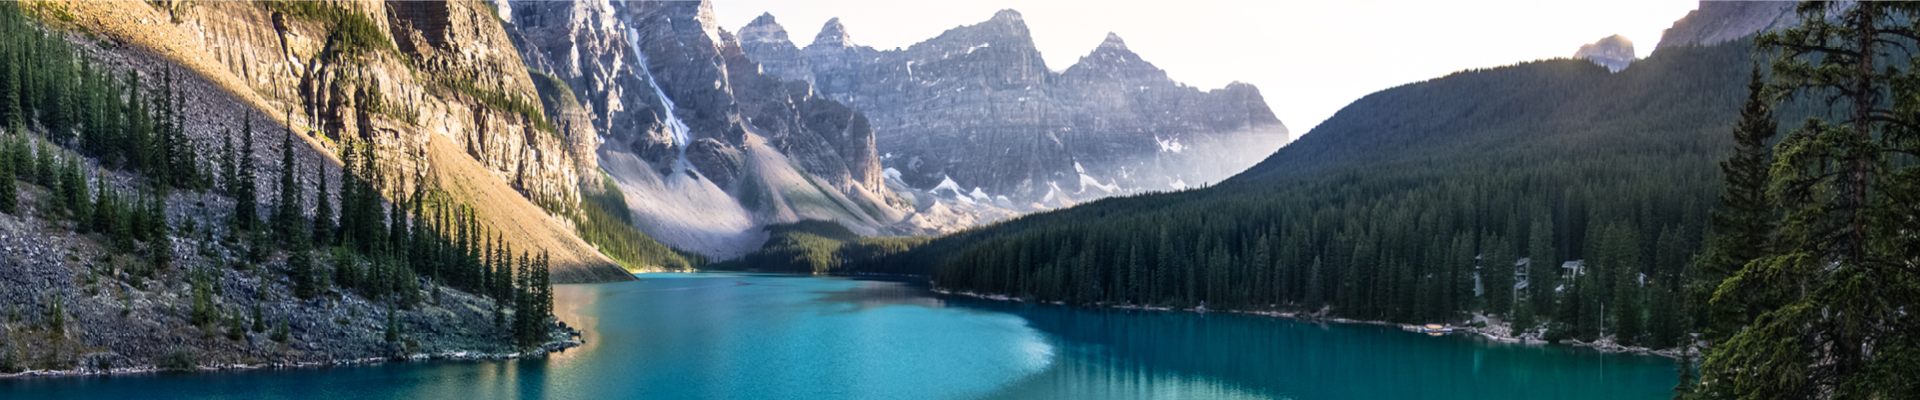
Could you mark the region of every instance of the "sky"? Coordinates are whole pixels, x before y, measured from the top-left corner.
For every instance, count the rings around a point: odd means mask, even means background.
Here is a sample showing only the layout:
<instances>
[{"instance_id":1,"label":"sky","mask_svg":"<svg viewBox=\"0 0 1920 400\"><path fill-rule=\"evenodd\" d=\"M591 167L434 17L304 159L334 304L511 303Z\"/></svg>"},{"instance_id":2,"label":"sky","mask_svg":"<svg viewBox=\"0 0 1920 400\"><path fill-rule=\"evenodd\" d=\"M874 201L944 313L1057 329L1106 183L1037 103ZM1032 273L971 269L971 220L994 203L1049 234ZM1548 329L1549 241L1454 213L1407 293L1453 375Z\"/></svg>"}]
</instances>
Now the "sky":
<instances>
[{"instance_id":1,"label":"sky","mask_svg":"<svg viewBox=\"0 0 1920 400\"><path fill-rule=\"evenodd\" d=\"M1238 80L1256 85L1275 114L1299 137L1352 101L1373 92L1466 69L1502 66L1525 61L1571 56L1580 46L1617 33L1633 41L1639 57L1650 55L1663 30L1699 6L1696 0L1597 0L1575 1L1495 0L1400 1L1196 0L1165 1L1099 0L712 0L715 14L724 28L734 32L762 13L771 12L799 47L806 46L829 18L839 17L855 43L882 49L903 48L935 36L950 28L984 22L1000 9L1016 9L1023 16L1049 68L1060 72L1094 49L1110 31L1119 35L1134 52L1167 72L1172 79L1207 91Z\"/></svg>"}]
</instances>

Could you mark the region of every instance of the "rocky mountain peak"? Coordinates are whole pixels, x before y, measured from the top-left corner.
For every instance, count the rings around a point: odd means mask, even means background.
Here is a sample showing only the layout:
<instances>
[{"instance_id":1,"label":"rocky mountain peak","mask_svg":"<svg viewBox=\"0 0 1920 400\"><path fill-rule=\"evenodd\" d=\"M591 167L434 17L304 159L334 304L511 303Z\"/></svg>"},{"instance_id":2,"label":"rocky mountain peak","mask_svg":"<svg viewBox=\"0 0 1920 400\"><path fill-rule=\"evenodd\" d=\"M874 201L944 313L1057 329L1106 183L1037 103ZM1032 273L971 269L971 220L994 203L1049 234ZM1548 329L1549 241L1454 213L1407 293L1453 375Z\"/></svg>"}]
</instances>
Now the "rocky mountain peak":
<instances>
[{"instance_id":1,"label":"rocky mountain peak","mask_svg":"<svg viewBox=\"0 0 1920 400\"><path fill-rule=\"evenodd\" d=\"M1617 34L1601 39L1594 43L1582 45L1573 57L1587 59L1597 64L1608 67L1611 71L1618 71L1625 68L1636 59L1632 42L1623 36Z\"/></svg>"},{"instance_id":2,"label":"rocky mountain peak","mask_svg":"<svg viewBox=\"0 0 1920 400\"><path fill-rule=\"evenodd\" d=\"M838 17L831 19L825 23L822 29L815 37L814 41L808 46L851 47L857 46L851 39L844 25L840 21Z\"/></svg>"},{"instance_id":3,"label":"rocky mountain peak","mask_svg":"<svg viewBox=\"0 0 1920 400\"><path fill-rule=\"evenodd\" d=\"M750 43L790 43L787 31L775 19L770 13L764 13L739 30L738 38L744 45Z\"/></svg>"},{"instance_id":4,"label":"rocky mountain peak","mask_svg":"<svg viewBox=\"0 0 1920 400\"><path fill-rule=\"evenodd\" d=\"M1672 27L1665 31L1656 47L1702 46L1715 44L1743 37L1750 34L1797 26L1800 21L1794 10L1797 2L1773 1L1700 1L1698 8L1674 23ZM1835 2L1836 6L1844 7L1846 3Z\"/></svg>"},{"instance_id":5,"label":"rocky mountain peak","mask_svg":"<svg viewBox=\"0 0 1920 400\"><path fill-rule=\"evenodd\" d=\"M1024 20L1022 16L1018 11L1011 9L1005 9L997 12L989 21L993 21L1007 23L1015 23L1024 25Z\"/></svg>"},{"instance_id":6,"label":"rocky mountain peak","mask_svg":"<svg viewBox=\"0 0 1920 400\"><path fill-rule=\"evenodd\" d=\"M1126 44L1124 42L1116 33L1109 32L1103 42L1095 48L1098 49L1110 49L1127 50Z\"/></svg>"}]
</instances>

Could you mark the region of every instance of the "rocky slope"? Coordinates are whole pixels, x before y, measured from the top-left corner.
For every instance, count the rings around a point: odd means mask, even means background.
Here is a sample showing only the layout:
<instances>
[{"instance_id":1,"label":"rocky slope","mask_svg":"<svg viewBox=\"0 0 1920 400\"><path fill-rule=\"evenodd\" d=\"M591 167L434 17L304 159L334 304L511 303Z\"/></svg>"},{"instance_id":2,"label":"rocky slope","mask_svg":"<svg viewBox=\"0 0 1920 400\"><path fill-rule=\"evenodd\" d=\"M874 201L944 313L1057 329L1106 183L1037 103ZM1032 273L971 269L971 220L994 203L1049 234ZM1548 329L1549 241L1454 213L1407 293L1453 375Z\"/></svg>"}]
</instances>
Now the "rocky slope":
<instances>
[{"instance_id":1,"label":"rocky slope","mask_svg":"<svg viewBox=\"0 0 1920 400\"><path fill-rule=\"evenodd\" d=\"M741 30L741 49L772 74L813 83L817 90L870 116L883 164L909 186L955 203L982 204L1017 210L1045 209L1116 194L1175 189L1220 180L1257 161L1285 142L1287 131L1252 85L1236 83L1206 92L1177 82L1127 48L1115 34L1063 72L1052 71L1043 61L1019 12L1005 9L983 23L959 27L905 49L881 50L859 45L837 19L828 22L805 49L796 49L772 15L763 15Z\"/></svg>"},{"instance_id":2,"label":"rocky slope","mask_svg":"<svg viewBox=\"0 0 1920 400\"><path fill-rule=\"evenodd\" d=\"M541 209L562 210L577 202L583 166L590 169L592 136L561 128L579 120L563 114L548 120L532 75L488 3L343 1L279 4L232 2L75 2L51 3L75 16L73 24L124 46L121 51L144 52L206 80L218 93L259 115L255 126L291 126L309 147L299 151L303 160L337 169L341 145L371 146L394 181L385 184L399 194L422 182L467 188L451 191L480 197L461 199L477 205L483 220L505 232L523 248L545 250L554 255L556 281L567 282L631 279L610 261L573 235L566 222ZM191 123L237 125L240 111L217 111L200 114L210 120ZM203 143L218 143L219 130L188 127ZM269 157L266 141L254 152Z\"/></svg>"},{"instance_id":3,"label":"rocky slope","mask_svg":"<svg viewBox=\"0 0 1920 400\"><path fill-rule=\"evenodd\" d=\"M1572 58L1586 59L1600 65L1608 67L1612 71L1617 72L1625 68L1636 59L1632 42L1623 36L1617 34L1601 39L1594 43L1582 45Z\"/></svg>"},{"instance_id":4,"label":"rocky slope","mask_svg":"<svg viewBox=\"0 0 1920 400\"><path fill-rule=\"evenodd\" d=\"M907 201L886 188L875 143L875 132L865 115L819 94L809 83L761 73L762 66L747 58L737 37L715 24L709 2L515 2L512 26L525 35L524 52L552 60L552 74L583 100L604 140L597 146L600 167L621 186L641 230L667 244L723 259L758 247L765 237L760 226L809 219L835 220L863 234L881 234L910 211Z\"/></svg>"},{"instance_id":5,"label":"rocky slope","mask_svg":"<svg viewBox=\"0 0 1920 400\"><path fill-rule=\"evenodd\" d=\"M397 358L498 357L521 352L509 344L511 332L493 322L494 301L447 288L416 307L390 311L385 303L344 291L331 291L313 299L294 298L284 255L250 266L244 259L245 249L220 222L233 207L231 199L219 195L179 192L171 196L168 218L180 226L170 241L178 259L146 280L138 277L145 260L115 250L98 235L74 234L65 221L47 219L40 207L52 193L36 186L22 190L23 208L16 215L0 214L0 325L0 359L9 358L22 375L150 371L175 352L188 353L201 368L262 367L359 363ZM193 294L188 279L195 270L212 275L212 302L223 322L198 326L190 321ZM549 342L535 352L554 351L579 344L571 329L563 323L553 325ZM132 176L102 173L95 182L130 192L139 184ZM390 312L404 331L399 342L384 339ZM287 324L288 338L276 341L270 330L280 322ZM228 332L225 319L236 318L243 327L237 334ZM255 308L266 330L253 330ZM0 361L0 377L8 376L7 365Z\"/></svg>"},{"instance_id":6,"label":"rocky slope","mask_svg":"<svg viewBox=\"0 0 1920 400\"><path fill-rule=\"evenodd\" d=\"M1740 38L1751 34L1794 26L1798 24L1798 17L1793 10L1797 2L1781 1L1706 1L1702 0L1697 9L1674 23L1672 27L1665 31L1657 47L1698 46L1712 45Z\"/></svg>"}]
</instances>

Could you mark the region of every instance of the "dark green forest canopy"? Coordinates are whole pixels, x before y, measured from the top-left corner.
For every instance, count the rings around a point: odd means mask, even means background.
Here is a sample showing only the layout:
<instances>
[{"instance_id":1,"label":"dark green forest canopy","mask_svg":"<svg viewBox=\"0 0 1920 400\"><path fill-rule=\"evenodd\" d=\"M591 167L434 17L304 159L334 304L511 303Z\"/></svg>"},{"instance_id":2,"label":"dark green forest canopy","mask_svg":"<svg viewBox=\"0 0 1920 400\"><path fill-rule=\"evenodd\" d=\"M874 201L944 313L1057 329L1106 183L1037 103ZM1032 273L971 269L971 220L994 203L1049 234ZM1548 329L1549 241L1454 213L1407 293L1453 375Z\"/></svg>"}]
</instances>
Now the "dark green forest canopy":
<instances>
[{"instance_id":1,"label":"dark green forest canopy","mask_svg":"<svg viewBox=\"0 0 1920 400\"><path fill-rule=\"evenodd\" d=\"M929 274L942 287L1082 303L1153 304L1190 307L1318 310L1323 305L1344 316L1411 321L1452 319L1474 309L1529 320L1536 313L1563 334L1592 338L1600 325L1646 328L1628 335L1665 345L1682 316L1657 313L1633 305L1678 300L1685 267L1710 229L1707 217L1722 183L1716 164L1732 148L1729 130L1746 95L1747 73L1757 60L1750 39L1710 46L1666 48L1618 73L1583 60L1547 60L1465 72L1385 90L1360 99L1254 168L1211 188L1113 198L944 236L914 250L863 262L862 270ZM1533 258L1528 291L1514 290L1511 274L1484 274L1482 295L1475 295L1475 268L1511 267L1520 258ZM1562 274L1562 262L1586 259L1583 275ZM1602 302L1628 305L1628 310L1597 315ZM1807 115L1788 108L1783 121Z\"/></svg>"}]
</instances>

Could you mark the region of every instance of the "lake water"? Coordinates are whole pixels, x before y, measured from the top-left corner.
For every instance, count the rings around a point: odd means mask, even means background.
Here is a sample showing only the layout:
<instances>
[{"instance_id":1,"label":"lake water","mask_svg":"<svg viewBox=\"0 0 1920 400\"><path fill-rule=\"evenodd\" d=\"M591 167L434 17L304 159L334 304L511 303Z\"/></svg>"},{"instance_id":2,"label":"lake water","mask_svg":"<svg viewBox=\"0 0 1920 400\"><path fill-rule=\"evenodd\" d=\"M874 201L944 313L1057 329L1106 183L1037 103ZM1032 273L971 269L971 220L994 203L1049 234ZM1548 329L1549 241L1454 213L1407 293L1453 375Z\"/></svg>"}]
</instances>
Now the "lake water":
<instances>
[{"instance_id":1,"label":"lake water","mask_svg":"<svg viewBox=\"0 0 1920 400\"><path fill-rule=\"evenodd\" d=\"M1372 325L1319 325L1284 319L1239 315L1084 309L959 298L930 293L923 284L898 281L741 274L645 274L639 282L562 286L557 296L578 306L567 321L588 328L588 345L545 360L406 363L359 367L168 375L0 380L0 398L146 399L151 398L244 399L345 398L386 399L940 399L1013 398L1422 399L1552 398L1559 399L1665 399L1675 379L1671 359L1611 354L1565 347L1500 344L1466 336L1433 337Z\"/></svg>"}]
</instances>

